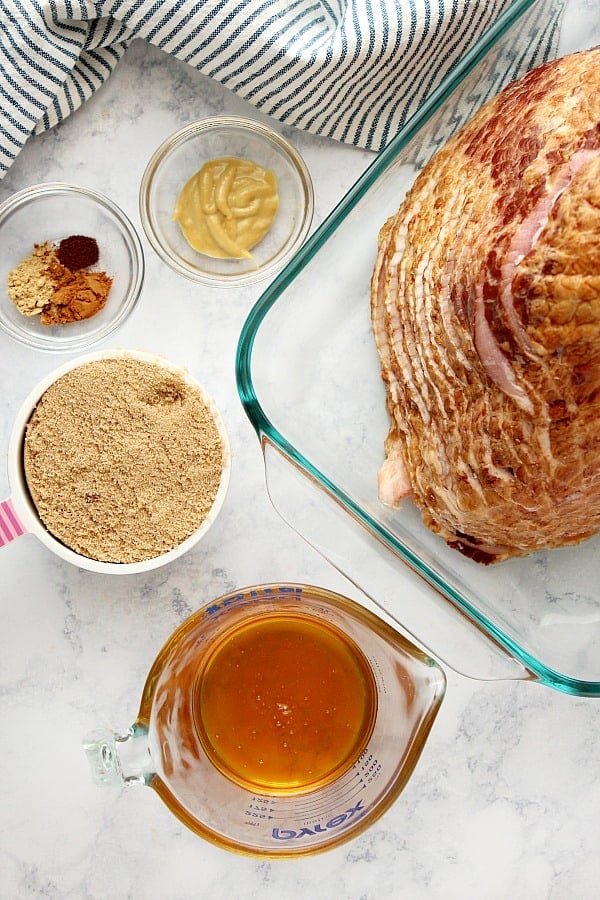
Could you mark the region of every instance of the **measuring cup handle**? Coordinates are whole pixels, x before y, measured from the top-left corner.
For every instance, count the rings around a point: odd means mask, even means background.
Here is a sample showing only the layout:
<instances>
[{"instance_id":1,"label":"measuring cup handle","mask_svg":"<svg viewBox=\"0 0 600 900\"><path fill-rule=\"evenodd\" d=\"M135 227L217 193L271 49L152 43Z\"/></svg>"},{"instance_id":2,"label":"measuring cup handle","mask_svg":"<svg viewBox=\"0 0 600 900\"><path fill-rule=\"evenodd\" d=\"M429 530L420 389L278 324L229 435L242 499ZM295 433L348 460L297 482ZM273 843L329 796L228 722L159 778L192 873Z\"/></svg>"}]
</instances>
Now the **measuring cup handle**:
<instances>
[{"instance_id":1,"label":"measuring cup handle","mask_svg":"<svg viewBox=\"0 0 600 900\"><path fill-rule=\"evenodd\" d=\"M0 501L0 548L6 545L27 532L26 528L20 520L15 510L11 499L9 498L4 500Z\"/></svg>"},{"instance_id":2,"label":"measuring cup handle","mask_svg":"<svg viewBox=\"0 0 600 900\"><path fill-rule=\"evenodd\" d=\"M84 738L83 747L91 767L94 782L99 785L112 785L145 784L149 781L153 773L147 734L147 730L135 723L124 735L102 728L92 731Z\"/></svg>"}]
</instances>

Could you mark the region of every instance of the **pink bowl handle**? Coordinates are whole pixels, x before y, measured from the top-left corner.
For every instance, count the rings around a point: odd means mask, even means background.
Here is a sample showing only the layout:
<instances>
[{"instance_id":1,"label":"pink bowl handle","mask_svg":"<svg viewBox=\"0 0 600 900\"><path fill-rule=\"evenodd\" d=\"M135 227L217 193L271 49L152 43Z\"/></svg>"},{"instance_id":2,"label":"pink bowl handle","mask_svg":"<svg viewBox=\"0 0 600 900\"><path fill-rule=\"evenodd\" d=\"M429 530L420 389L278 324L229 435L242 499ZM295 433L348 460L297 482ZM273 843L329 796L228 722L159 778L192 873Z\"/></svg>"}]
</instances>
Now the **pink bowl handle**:
<instances>
[{"instance_id":1,"label":"pink bowl handle","mask_svg":"<svg viewBox=\"0 0 600 900\"><path fill-rule=\"evenodd\" d=\"M24 534L27 530L18 517L13 506L11 498L0 501L0 547L2 547Z\"/></svg>"}]
</instances>

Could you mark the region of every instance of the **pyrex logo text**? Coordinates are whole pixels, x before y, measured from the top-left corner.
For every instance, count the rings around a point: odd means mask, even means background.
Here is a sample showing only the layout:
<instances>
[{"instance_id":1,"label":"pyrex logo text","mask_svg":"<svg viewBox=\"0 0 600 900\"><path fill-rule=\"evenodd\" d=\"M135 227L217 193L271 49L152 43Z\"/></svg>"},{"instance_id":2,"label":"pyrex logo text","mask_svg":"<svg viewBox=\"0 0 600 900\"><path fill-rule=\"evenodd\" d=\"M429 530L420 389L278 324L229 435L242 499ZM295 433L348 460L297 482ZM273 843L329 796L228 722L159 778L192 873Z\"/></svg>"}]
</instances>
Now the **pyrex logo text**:
<instances>
[{"instance_id":1,"label":"pyrex logo text","mask_svg":"<svg viewBox=\"0 0 600 900\"><path fill-rule=\"evenodd\" d=\"M343 813L337 815L328 820L325 824L318 824L314 825L310 828L304 827L298 830L274 828L272 833L273 839L285 841L313 836L341 826L345 823L351 824L348 820L352 819L354 823L366 813L361 800L356 806Z\"/></svg>"},{"instance_id":2,"label":"pyrex logo text","mask_svg":"<svg viewBox=\"0 0 600 900\"><path fill-rule=\"evenodd\" d=\"M300 596L303 592L303 588L295 586L282 586L267 587L259 589L252 589L242 593L237 593L224 596L202 610L202 618L209 617L229 607L247 603L250 601L254 602L261 601L272 601L277 600L280 595L294 594Z\"/></svg>"}]
</instances>

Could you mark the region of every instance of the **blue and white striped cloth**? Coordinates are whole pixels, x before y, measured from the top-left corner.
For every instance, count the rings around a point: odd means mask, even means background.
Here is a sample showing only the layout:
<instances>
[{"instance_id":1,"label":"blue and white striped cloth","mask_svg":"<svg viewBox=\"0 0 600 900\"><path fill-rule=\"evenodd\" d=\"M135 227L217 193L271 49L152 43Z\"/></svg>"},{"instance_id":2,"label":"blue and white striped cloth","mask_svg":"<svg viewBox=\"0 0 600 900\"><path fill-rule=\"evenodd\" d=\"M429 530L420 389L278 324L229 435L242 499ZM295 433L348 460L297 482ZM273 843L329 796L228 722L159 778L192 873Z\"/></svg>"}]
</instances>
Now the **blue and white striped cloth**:
<instances>
[{"instance_id":1,"label":"blue and white striped cloth","mask_svg":"<svg viewBox=\"0 0 600 900\"><path fill-rule=\"evenodd\" d=\"M433 87L514 0L96 0L0 0L0 178L31 135L56 125L78 107L106 80L134 37L148 41L218 81L271 116L314 133L378 151L417 108ZM549 52L550 35L543 46L531 42L531 63Z\"/></svg>"}]
</instances>

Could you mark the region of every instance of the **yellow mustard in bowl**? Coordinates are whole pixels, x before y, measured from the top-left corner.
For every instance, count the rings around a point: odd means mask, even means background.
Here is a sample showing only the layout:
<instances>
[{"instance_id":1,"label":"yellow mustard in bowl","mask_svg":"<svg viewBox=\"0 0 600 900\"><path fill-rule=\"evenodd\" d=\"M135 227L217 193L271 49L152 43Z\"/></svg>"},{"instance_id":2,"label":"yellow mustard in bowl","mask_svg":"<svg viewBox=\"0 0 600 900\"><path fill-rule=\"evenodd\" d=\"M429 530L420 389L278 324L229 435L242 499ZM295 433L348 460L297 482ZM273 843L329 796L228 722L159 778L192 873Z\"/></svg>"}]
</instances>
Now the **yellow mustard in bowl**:
<instances>
[{"instance_id":1,"label":"yellow mustard in bowl","mask_svg":"<svg viewBox=\"0 0 600 900\"><path fill-rule=\"evenodd\" d=\"M221 157L207 162L186 183L178 196L173 217L178 223L186 240L194 250L212 257L223 258L251 258L250 250L265 237L272 225L279 206L279 201L277 180L274 172L263 168L252 161L235 157Z\"/></svg>"}]
</instances>

